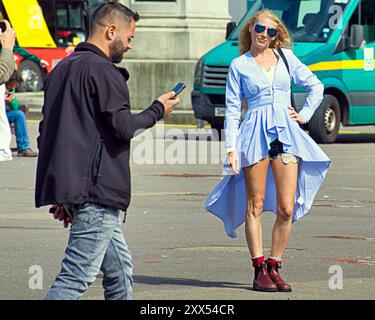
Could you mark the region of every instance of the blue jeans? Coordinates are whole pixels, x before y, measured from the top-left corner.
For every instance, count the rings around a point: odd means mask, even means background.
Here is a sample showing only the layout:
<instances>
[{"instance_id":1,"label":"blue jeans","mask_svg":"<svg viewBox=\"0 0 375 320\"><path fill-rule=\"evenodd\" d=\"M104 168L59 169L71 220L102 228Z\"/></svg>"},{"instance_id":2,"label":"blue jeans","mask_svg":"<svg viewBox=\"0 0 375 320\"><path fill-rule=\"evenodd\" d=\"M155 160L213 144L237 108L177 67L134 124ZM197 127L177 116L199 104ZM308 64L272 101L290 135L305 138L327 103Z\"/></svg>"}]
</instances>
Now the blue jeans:
<instances>
[{"instance_id":1,"label":"blue jeans","mask_svg":"<svg viewBox=\"0 0 375 320\"><path fill-rule=\"evenodd\" d=\"M9 110L11 111L7 111L7 115L10 125L14 124L16 137L17 148L19 152L29 148L30 147L29 138L27 132L26 117L24 112L20 110Z\"/></svg>"},{"instance_id":2,"label":"blue jeans","mask_svg":"<svg viewBox=\"0 0 375 320\"><path fill-rule=\"evenodd\" d=\"M62 264L62 267L45 299L48 300L69 300L78 299L88 288L95 280L100 270L104 274L102 283L104 290L104 298L107 300L128 300L132 299L132 280L133 268L131 254L125 241L121 228L122 222L120 216L120 210L112 208L105 208L99 205L87 203L79 209L73 211L74 220L71 227L69 241Z\"/></svg>"}]
</instances>

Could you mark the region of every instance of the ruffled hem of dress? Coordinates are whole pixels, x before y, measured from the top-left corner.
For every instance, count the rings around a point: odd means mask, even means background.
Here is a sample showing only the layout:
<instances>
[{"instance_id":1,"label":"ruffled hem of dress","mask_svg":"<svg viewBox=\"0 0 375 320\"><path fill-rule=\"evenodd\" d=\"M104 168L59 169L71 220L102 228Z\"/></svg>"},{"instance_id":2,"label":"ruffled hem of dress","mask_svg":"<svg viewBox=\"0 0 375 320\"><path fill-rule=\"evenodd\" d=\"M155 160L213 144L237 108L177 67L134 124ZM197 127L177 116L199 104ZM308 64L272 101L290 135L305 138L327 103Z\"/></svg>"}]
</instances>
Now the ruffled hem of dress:
<instances>
[{"instance_id":1,"label":"ruffled hem of dress","mask_svg":"<svg viewBox=\"0 0 375 320\"><path fill-rule=\"evenodd\" d=\"M247 123L243 122L238 133L238 137L244 137L237 145L237 151L240 156L240 171L239 175L227 174L218 184L211 193L205 204L205 209L218 217L223 221L226 234L232 238L237 237L236 230L246 220L246 193L242 168L252 165L267 157L271 142L277 139L283 144L284 151L300 158L298 182L295 205L292 223L298 221L310 211L314 199L324 179L331 161L313 140L295 123L286 124L287 119L278 119L282 121L274 121L266 110L260 110L262 114L258 115L259 110L255 110L254 116L260 116L261 127L250 124L252 119ZM276 213L275 188L274 183L268 176L266 198L264 204L264 211ZM306 189L306 184L311 184L312 188ZM224 168L229 171L225 164Z\"/></svg>"},{"instance_id":2,"label":"ruffled hem of dress","mask_svg":"<svg viewBox=\"0 0 375 320\"><path fill-rule=\"evenodd\" d=\"M283 110L273 114L269 106L251 111L248 116L241 125L238 135L238 142L236 148L237 152L240 156L240 167L246 167L255 164L266 157L270 148L270 144L277 139L283 144L283 150L300 158L304 161L315 162L323 162L330 161L323 151L319 148L311 137L299 127L298 123L290 119L288 113ZM260 125L254 125L254 123L260 123Z\"/></svg>"}]
</instances>

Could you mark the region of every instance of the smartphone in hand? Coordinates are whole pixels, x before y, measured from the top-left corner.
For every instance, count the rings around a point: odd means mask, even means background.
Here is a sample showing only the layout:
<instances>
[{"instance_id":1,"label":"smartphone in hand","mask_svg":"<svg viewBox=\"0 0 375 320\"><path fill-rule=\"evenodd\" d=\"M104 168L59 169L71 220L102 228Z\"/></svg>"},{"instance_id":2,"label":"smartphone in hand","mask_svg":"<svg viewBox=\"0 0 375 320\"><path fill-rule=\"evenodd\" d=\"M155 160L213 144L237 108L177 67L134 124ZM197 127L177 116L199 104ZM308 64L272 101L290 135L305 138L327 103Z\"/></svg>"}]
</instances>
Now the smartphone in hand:
<instances>
[{"instance_id":1,"label":"smartphone in hand","mask_svg":"<svg viewBox=\"0 0 375 320\"><path fill-rule=\"evenodd\" d=\"M0 29L3 34L6 30L6 24L5 24L2 12L0 10Z\"/></svg>"},{"instance_id":2,"label":"smartphone in hand","mask_svg":"<svg viewBox=\"0 0 375 320\"><path fill-rule=\"evenodd\" d=\"M186 84L181 82L177 84L171 91L175 92L175 96L171 99L176 99L177 96L186 88Z\"/></svg>"}]
</instances>

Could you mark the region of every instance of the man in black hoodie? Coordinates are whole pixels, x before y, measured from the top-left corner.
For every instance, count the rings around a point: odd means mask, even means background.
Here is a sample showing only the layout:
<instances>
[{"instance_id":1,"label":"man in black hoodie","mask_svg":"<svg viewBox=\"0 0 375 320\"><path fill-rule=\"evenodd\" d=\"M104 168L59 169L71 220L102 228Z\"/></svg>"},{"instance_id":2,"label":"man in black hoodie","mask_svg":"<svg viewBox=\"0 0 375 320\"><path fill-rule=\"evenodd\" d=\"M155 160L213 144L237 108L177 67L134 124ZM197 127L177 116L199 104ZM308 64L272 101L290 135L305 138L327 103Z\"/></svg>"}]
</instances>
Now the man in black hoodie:
<instances>
[{"instance_id":1,"label":"man in black hoodie","mask_svg":"<svg viewBox=\"0 0 375 320\"><path fill-rule=\"evenodd\" d=\"M55 217L64 222L65 227L72 222L69 241L61 269L45 299L78 299L95 279L100 270L104 273L103 284L105 299L132 299L132 265L131 256L122 233L121 226L120 210L126 211L130 201L130 172L129 163L130 141L136 131L154 126L156 122L167 116L179 102L171 91L155 100L149 108L136 115L131 114L128 88L126 84L129 75L125 69L120 69L113 64L121 61L123 53L130 49L135 30L135 25L139 18L138 14L121 4L112 2L99 6L93 14L89 40L79 45L73 54L59 63L47 78L45 86L45 100L43 110L43 120L40 124L38 141L39 155L37 167L35 199L36 207L51 205Z\"/></svg>"}]
</instances>

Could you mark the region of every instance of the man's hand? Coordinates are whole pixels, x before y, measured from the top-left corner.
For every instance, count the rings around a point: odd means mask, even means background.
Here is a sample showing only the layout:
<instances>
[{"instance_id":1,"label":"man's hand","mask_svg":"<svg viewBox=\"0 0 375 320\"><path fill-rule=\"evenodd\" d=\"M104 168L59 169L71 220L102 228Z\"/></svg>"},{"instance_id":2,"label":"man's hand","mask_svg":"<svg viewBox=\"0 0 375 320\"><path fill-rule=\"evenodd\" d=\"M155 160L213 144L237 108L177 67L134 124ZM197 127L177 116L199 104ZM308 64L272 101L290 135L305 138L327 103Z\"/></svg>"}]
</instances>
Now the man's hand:
<instances>
[{"instance_id":1,"label":"man's hand","mask_svg":"<svg viewBox=\"0 0 375 320\"><path fill-rule=\"evenodd\" d=\"M50 64L45 60L41 59L40 64L41 67L44 68L50 67L49 66Z\"/></svg>"},{"instance_id":2,"label":"man's hand","mask_svg":"<svg viewBox=\"0 0 375 320\"><path fill-rule=\"evenodd\" d=\"M10 24L7 20L4 20L4 21L6 25L6 29L4 33L3 34L0 30L0 40L2 47L2 48L6 48L12 51L13 51L14 46L15 44L16 34L14 30L12 28Z\"/></svg>"},{"instance_id":3,"label":"man's hand","mask_svg":"<svg viewBox=\"0 0 375 320\"><path fill-rule=\"evenodd\" d=\"M60 205L54 205L50 208L49 212L53 214L54 219L61 221L63 221L64 227L65 228L66 228L72 223L72 219L66 214L63 205L59 204Z\"/></svg>"},{"instance_id":4,"label":"man's hand","mask_svg":"<svg viewBox=\"0 0 375 320\"><path fill-rule=\"evenodd\" d=\"M164 105L164 118L167 118L172 111L173 111L174 107L180 103L180 99L178 97L174 99L172 98L175 96L175 92L172 91L172 92L167 93L159 97L158 100L160 102Z\"/></svg>"}]
</instances>

